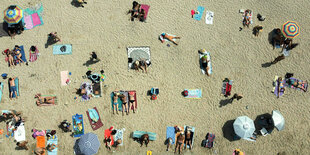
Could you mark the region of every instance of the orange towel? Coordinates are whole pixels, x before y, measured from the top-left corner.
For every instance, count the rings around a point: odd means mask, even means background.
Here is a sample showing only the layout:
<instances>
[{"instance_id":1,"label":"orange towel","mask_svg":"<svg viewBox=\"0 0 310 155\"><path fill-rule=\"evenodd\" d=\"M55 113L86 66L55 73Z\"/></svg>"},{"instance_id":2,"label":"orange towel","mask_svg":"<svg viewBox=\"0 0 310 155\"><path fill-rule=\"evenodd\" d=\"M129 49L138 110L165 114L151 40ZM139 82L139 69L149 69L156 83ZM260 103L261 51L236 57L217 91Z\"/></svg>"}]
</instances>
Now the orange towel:
<instances>
[{"instance_id":1,"label":"orange towel","mask_svg":"<svg viewBox=\"0 0 310 155\"><path fill-rule=\"evenodd\" d=\"M45 137L43 136L37 136L36 139L37 139L37 143L36 147L41 148L45 148ZM42 154L45 155L45 153Z\"/></svg>"},{"instance_id":2,"label":"orange towel","mask_svg":"<svg viewBox=\"0 0 310 155\"><path fill-rule=\"evenodd\" d=\"M111 142L112 147L114 144L114 140L112 134L111 136L112 130L108 129L106 129L104 133L104 137L107 138L109 138L110 136Z\"/></svg>"}]
</instances>

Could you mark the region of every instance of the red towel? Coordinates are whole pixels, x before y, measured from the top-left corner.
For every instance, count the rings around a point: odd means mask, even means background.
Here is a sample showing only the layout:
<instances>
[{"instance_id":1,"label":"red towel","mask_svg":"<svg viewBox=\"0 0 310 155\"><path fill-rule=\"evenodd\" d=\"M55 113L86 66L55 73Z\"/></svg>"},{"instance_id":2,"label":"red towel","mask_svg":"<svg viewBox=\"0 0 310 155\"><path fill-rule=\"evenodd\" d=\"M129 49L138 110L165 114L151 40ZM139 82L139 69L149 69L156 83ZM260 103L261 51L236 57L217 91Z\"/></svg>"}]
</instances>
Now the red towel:
<instances>
[{"instance_id":1,"label":"red towel","mask_svg":"<svg viewBox=\"0 0 310 155\"><path fill-rule=\"evenodd\" d=\"M145 12L145 17L144 15L145 20L146 20L150 6L149 5L141 4L140 10L141 9L143 9Z\"/></svg>"},{"instance_id":2,"label":"red towel","mask_svg":"<svg viewBox=\"0 0 310 155\"><path fill-rule=\"evenodd\" d=\"M226 90L225 94L226 96L230 96L231 94L231 89L232 85L231 85L227 82L226 86Z\"/></svg>"},{"instance_id":3,"label":"red towel","mask_svg":"<svg viewBox=\"0 0 310 155\"><path fill-rule=\"evenodd\" d=\"M100 117L99 113L96 107L92 108L95 109L98 114L99 118L96 123L93 123L93 122L90 117L89 114L89 113L87 110L86 112L92 128L94 130L96 130L103 126L103 124Z\"/></svg>"}]
</instances>

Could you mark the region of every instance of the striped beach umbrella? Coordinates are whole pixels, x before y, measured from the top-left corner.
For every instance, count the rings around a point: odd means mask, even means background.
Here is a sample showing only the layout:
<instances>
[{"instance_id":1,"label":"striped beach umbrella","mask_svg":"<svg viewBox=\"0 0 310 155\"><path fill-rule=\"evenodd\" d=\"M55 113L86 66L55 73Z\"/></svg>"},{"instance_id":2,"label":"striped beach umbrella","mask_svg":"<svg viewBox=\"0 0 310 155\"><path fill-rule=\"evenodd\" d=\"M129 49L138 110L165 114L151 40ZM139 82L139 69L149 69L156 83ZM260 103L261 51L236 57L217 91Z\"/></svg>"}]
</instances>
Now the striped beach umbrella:
<instances>
[{"instance_id":1,"label":"striped beach umbrella","mask_svg":"<svg viewBox=\"0 0 310 155\"><path fill-rule=\"evenodd\" d=\"M287 21L287 22L283 24L282 29L283 35L287 38L294 38L299 35L300 31L300 27L299 26L296 22L292 21Z\"/></svg>"},{"instance_id":2,"label":"striped beach umbrella","mask_svg":"<svg viewBox=\"0 0 310 155\"><path fill-rule=\"evenodd\" d=\"M8 7L4 12L4 20L9 24L15 24L21 21L23 17L23 12L22 8L18 7L20 6L14 5L12 5Z\"/></svg>"}]
</instances>

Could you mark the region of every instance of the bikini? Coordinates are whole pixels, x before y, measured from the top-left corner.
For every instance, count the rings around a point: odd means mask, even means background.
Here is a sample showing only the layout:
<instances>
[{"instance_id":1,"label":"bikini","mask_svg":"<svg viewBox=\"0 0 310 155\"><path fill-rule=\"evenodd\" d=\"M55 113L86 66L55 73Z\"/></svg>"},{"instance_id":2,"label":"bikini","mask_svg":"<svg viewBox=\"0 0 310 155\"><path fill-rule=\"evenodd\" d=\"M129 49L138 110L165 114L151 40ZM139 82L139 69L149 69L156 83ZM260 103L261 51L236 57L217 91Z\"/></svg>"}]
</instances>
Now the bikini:
<instances>
[{"instance_id":1,"label":"bikini","mask_svg":"<svg viewBox=\"0 0 310 155\"><path fill-rule=\"evenodd\" d=\"M134 100L129 100L130 103L134 103L136 101Z\"/></svg>"}]
</instances>

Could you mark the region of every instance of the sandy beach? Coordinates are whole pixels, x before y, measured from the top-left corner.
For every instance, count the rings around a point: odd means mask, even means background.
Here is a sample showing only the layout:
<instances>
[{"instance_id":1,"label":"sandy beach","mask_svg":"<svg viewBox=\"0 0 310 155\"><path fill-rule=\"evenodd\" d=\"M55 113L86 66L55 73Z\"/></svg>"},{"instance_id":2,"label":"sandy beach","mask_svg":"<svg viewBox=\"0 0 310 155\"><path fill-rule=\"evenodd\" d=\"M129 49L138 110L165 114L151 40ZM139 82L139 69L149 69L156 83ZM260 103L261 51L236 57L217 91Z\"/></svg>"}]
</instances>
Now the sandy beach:
<instances>
[{"instance_id":1,"label":"sandy beach","mask_svg":"<svg viewBox=\"0 0 310 155\"><path fill-rule=\"evenodd\" d=\"M15 45L24 45L27 59L29 59L29 48L33 45L38 47L40 54L37 61L9 68L3 54L0 58L0 74L7 73L9 77L18 77L20 86L20 98L9 100L8 80L0 79L4 84L4 91L0 105L0 110L11 109L22 111L25 118L26 138L29 142L30 150L17 150L14 138L4 138L0 145L0 155L8 155L31 154L36 145L36 140L31 137L31 129L56 129L58 137L58 155L73 154L73 147L76 138L72 138L69 133L62 133L58 126L60 122L66 119L72 122L72 114L84 114L84 121L85 133L91 132L97 134L101 142L101 146L97 154L124 154L128 155L145 154L148 150L152 150L153 154L173 154L174 146L167 152L164 143L166 139L166 126L189 125L196 127L194 144L192 150L183 150L184 154L193 154L197 155L208 154L231 155L234 149L239 148L248 155L274 155L281 151L291 154L310 155L309 133L310 97L309 92L304 92L292 89L287 89L282 97L278 98L272 93L272 83L275 76L284 76L287 72L294 73L295 78L309 81L310 63L309 45L310 41L309 0L275 0L271 1L253 0L216 1L212 0L199 0L195 1L181 0L176 1L158 0L142 0L137 2L150 5L148 17L145 23L137 21L132 22L127 12L132 6L132 1L102 0L89 0L84 8L76 7L71 4L72 0L22 0L4 0L0 2L1 20L3 16L3 11L9 6L15 4L25 9L42 2L44 8L43 17L44 24L33 29L25 31L13 39L9 37L0 37L0 50L13 49ZM272 112L272 110L279 110L285 118L285 129L281 131L274 130L271 135L257 137L257 142L250 142L245 140L231 141L224 136L223 127L228 121L234 120L239 116L245 115L254 120L259 115ZM299 45L282 61L269 67L261 67L280 55L281 49L273 49L268 40L269 33L275 28L279 28L287 21L296 21L301 28L300 35L292 40ZM104 70L105 78L102 97L83 102L74 99L76 90L87 79L82 78L90 67L95 73ZM137 112L125 116L112 114L110 93L115 90L136 90L137 94L138 106ZM148 69L148 74L128 69L127 48L134 46L150 46L152 64ZM124 139L124 146L119 147L116 152L108 151L103 144L104 130L111 126L120 129L125 128ZM72 55L53 55L53 46L45 47L48 33L56 31L63 41L56 44L72 44ZM244 98L227 105L221 106L227 99L221 93L222 81L225 77L233 80L232 93L242 93ZM202 74L199 65L198 50L204 49L211 53L213 72L210 77ZM139 143L130 138L131 133L136 130L147 131L157 133L157 140L149 143L148 147L140 147ZM204 12L201 22L191 18L190 11L200 5L214 12L214 25L206 25ZM100 129L93 131L87 118L86 110L96 106L104 125ZM57 95L58 104L54 106L38 107L33 96L37 93ZM178 46L159 42L158 37L163 31L181 37ZM242 25L242 16L238 9L251 9L253 13L253 24L248 28L239 29ZM186 99L180 93L185 89L202 89L202 99ZM214 148L208 149L200 146L201 142L209 131L216 135ZM69 71L71 82L68 86L60 86L60 71ZM153 87L159 87L160 93L157 100L152 101L146 92ZM92 50L96 52L101 61L91 65L84 64L88 61ZM256 38L252 33L252 28L261 24L264 28L261 34ZM257 12L267 17L263 23L256 18ZM1 121L0 129L5 129L5 122Z\"/></svg>"}]
</instances>

